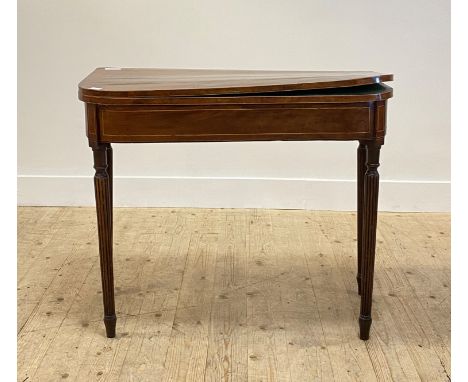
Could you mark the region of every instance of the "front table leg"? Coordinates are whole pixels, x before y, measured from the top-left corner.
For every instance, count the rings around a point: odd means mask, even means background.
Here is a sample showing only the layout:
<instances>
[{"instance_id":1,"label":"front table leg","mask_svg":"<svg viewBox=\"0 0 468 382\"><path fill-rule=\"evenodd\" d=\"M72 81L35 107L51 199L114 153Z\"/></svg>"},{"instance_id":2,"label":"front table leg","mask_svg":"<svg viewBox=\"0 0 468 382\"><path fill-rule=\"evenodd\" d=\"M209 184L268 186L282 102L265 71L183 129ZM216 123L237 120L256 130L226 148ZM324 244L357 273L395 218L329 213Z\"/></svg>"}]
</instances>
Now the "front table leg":
<instances>
[{"instance_id":1,"label":"front table leg","mask_svg":"<svg viewBox=\"0 0 468 382\"><path fill-rule=\"evenodd\" d=\"M112 214L112 154L110 144L105 144L93 142L90 145L93 151L95 173L94 180L97 220L99 243L100 264L104 307L104 321L107 337L111 338L115 337L116 318L114 296L113 269L113 252L112 243L113 239Z\"/></svg>"},{"instance_id":2,"label":"front table leg","mask_svg":"<svg viewBox=\"0 0 468 382\"><path fill-rule=\"evenodd\" d=\"M368 340L372 320L371 315L373 283L375 256L377 217L379 182L379 175L378 171L379 163L380 145L375 142L367 142L367 160L366 165L367 169L364 178L364 197L363 202L362 241L361 276L361 305L359 321L360 329L360 339L364 340Z\"/></svg>"},{"instance_id":3,"label":"front table leg","mask_svg":"<svg viewBox=\"0 0 468 382\"><path fill-rule=\"evenodd\" d=\"M364 179L365 174L366 170L366 164L367 150L365 142L360 142L357 151L357 276L356 276L358 287L358 293L361 294L361 274L362 252L362 233L363 219Z\"/></svg>"}]
</instances>

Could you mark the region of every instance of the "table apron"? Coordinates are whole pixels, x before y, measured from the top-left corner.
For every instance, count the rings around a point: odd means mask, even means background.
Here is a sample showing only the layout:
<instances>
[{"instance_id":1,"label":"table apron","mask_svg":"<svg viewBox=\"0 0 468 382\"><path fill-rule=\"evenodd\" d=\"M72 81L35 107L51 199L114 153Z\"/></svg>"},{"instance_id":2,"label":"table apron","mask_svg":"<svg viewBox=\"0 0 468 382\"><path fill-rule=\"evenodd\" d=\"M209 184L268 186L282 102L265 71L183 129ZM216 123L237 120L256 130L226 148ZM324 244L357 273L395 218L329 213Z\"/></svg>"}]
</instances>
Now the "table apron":
<instances>
[{"instance_id":1,"label":"table apron","mask_svg":"<svg viewBox=\"0 0 468 382\"><path fill-rule=\"evenodd\" d=\"M373 103L345 105L336 104L324 105L283 105L275 106L247 105L188 107L162 106L97 106L96 111L96 131L98 140L102 142L170 142L229 141L282 140L343 140L372 139L375 135L375 107Z\"/></svg>"}]
</instances>

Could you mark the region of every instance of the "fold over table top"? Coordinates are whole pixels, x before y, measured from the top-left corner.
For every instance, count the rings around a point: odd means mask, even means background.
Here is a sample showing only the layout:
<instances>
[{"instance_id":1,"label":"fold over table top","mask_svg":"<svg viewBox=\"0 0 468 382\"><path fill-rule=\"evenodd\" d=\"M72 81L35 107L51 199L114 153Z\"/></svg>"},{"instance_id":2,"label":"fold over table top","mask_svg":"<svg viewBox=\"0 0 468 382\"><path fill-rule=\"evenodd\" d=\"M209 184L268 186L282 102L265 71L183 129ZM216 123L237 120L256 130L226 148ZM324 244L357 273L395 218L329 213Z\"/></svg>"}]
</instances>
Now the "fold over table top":
<instances>
[{"instance_id":1,"label":"fold over table top","mask_svg":"<svg viewBox=\"0 0 468 382\"><path fill-rule=\"evenodd\" d=\"M392 89L381 82L393 81L393 75L367 71L274 71L240 70L182 69L148 69L126 68L99 68L94 71L79 84L79 98L83 101L93 103L123 103L127 100L139 100L177 98L181 97L188 98L223 98L265 98L274 97L299 99L297 98L332 99L366 101L373 101L386 99L392 97Z\"/></svg>"}]
</instances>

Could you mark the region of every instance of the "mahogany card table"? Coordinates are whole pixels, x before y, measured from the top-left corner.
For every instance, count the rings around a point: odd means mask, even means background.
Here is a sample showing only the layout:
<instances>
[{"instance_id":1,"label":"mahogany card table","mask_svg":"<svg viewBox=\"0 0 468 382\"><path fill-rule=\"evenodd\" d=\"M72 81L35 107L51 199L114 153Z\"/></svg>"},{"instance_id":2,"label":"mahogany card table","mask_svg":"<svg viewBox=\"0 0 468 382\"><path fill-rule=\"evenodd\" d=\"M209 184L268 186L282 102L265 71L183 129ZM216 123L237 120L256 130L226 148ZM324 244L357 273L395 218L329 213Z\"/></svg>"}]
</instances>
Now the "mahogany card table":
<instances>
[{"instance_id":1,"label":"mahogany card table","mask_svg":"<svg viewBox=\"0 0 468 382\"><path fill-rule=\"evenodd\" d=\"M94 180L105 325L107 337L115 337L116 320L114 297L113 264L113 166L112 143L170 142L282 141L353 140L359 142L357 152L357 287L361 300L359 322L360 338L367 341L370 332L376 236L379 177L379 154L386 132L387 99L392 98L392 89L382 82L393 80L393 75L364 71L272 71L98 68L79 83L79 99L86 104L86 135L93 152L95 173Z\"/></svg>"}]
</instances>

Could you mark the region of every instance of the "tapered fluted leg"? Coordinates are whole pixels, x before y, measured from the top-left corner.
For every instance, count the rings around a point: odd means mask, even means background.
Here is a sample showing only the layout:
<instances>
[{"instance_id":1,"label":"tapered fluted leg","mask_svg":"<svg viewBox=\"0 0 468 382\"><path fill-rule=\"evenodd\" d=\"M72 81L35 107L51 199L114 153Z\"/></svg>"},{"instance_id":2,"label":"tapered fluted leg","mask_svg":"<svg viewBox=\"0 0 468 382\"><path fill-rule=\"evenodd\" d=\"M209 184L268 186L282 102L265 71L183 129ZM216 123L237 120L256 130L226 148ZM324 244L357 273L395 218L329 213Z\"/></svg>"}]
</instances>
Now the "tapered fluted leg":
<instances>
[{"instance_id":1,"label":"tapered fluted leg","mask_svg":"<svg viewBox=\"0 0 468 382\"><path fill-rule=\"evenodd\" d=\"M111 145L112 144L108 144L107 149L107 162L108 166L107 171L109 176L110 192L110 204L111 222L110 220L111 226L111 232L113 232L113 151Z\"/></svg>"},{"instance_id":2,"label":"tapered fluted leg","mask_svg":"<svg viewBox=\"0 0 468 382\"><path fill-rule=\"evenodd\" d=\"M364 177L366 170L366 159L367 151L365 143L360 142L357 150L357 276L356 276L358 287L358 293L361 294L361 275L362 253L362 241L363 212L364 184Z\"/></svg>"},{"instance_id":3,"label":"tapered fluted leg","mask_svg":"<svg viewBox=\"0 0 468 382\"><path fill-rule=\"evenodd\" d=\"M110 163L112 165L111 149L109 144L92 143L91 146L93 150L95 174L94 180L97 218L99 245L101 276L103 293L104 313L104 321L107 337L111 338L115 337L116 319L114 297L113 268L113 262L112 243L113 239L112 228L112 166L109 167L109 158L111 158Z\"/></svg>"},{"instance_id":4,"label":"tapered fluted leg","mask_svg":"<svg viewBox=\"0 0 468 382\"><path fill-rule=\"evenodd\" d=\"M367 145L367 151L366 172L364 176L364 189L363 210L361 276L361 305L359 321L360 327L360 337L363 341L368 339L372 320L371 316L372 300L375 254L377 219L378 196L379 186L379 175L378 171L379 163L380 145L374 142L369 142Z\"/></svg>"}]
</instances>

